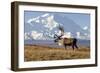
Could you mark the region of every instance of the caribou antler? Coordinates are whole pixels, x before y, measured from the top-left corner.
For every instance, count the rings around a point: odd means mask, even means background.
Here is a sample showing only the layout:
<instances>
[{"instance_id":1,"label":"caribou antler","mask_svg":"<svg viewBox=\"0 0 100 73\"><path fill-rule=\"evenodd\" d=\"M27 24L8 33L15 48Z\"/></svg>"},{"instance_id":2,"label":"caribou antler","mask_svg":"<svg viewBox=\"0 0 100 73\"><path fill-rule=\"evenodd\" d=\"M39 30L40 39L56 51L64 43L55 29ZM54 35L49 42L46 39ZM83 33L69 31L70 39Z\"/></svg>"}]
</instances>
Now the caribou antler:
<instances>
[{"instance_id":1,"label":"caribou antler","mask_svg":"<svg viewBox=\"0 0 100 73\"><path fill-rule=\"evenodd\" d=\"M54 38L55 40L54 41L56 42L61 39L61 38L64 34L64 30L63 26L59 25L58 28L61 32L59 36L56 34L54 34Z\"/></svg>"},{"instance_id":2,"label":"caribou antler","mask_svg":"<svg viewBox=\"0 0 100 73\"><path fill-rule=\"evenodd\" d=\"M61 35L63 36L64 34L64 30L63 26L59 25L58 29L61 31Z\"/></svg>"}]
</instances>

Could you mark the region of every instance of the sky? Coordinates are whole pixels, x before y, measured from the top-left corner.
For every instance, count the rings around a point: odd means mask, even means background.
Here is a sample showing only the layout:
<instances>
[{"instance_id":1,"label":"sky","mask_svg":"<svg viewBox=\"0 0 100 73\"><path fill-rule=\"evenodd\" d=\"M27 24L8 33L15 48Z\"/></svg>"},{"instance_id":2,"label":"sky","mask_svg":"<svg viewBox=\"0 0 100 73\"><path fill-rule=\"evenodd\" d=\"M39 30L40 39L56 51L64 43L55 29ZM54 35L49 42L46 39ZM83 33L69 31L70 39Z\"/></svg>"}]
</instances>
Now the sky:
<instances>
[{"instance_id":1,"label":"sky","mask_svg":"<svg viewBox=\"0 0 100 73\"><path fill-rule=\"evenodd\" d=\"M80 13L74 13L60 12L46 12L40 11L42 12L38 11L24 11L24 21L25 25L24 23L25 30L24 28L24 33L33 31L34 29L34 33L38 33L36 31L42 32L40 31L45 30L43 29L48 28L49 30L46 29L46 31L51 31L51 30L57 26L59 24L63 24L63 27L69 27L70 25L70 24L75 24L76 26L75 28L73 25L71 26L71 30L72 28L74 32L74 28L80 29L77 27L78 26L77 25L84 30L90 29L90 14ZM43 27L41 27L41 25L42 24L44 24L42 26L45 26ZM70 23L67 25L64 23L66 23ZM39 33L39 35L43 35L40 33ZM40 22L42 21L42 23ZM66 31L68 31L67 29ZM57 19L54 19L55 18ZM43 21L44 20L46 21Z\"/></svg>"},{"instance_id":2,"label":"sky","mask_svg":"<svg viewBox=\"0 0 100 73\"><path fill-rule=\"evenodd\" d=\"M26 11L24 12L25 16L25 22L26 22L30 19L44 14L47 13L57 14L61 14L63 16L69 17L71 19L76 23L82 27L87 26L89 26L90 22L90 15L89 14L79 13L69 13L65 12L67 13L61 12L63 13L59 12L58 13L54 12L45 12L31 11ZM66 19L65 18L65 20L66 20Z\"/></svg>"}]
</instances>

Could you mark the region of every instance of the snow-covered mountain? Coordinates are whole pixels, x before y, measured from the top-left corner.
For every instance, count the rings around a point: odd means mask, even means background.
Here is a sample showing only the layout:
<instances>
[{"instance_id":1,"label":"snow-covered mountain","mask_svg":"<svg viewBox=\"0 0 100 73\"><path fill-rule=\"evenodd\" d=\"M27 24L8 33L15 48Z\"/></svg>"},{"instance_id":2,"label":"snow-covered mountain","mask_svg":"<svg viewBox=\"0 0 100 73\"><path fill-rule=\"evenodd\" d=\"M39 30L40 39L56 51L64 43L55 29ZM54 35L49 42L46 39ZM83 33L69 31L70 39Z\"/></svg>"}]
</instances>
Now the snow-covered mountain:
<instances>
[{"instance_id":1,"label":"snow-covered mountain","mask_svg":"<svg viewBox=\"0 0 100 73\"><path fill-rule=\"evenodd\" d=\"M28 20L25 24L25 40L32 39L42 40L40 39L45 40L49 40L53 39L53 37L55 33L58 34L59 32L58 27L61 26L64 28L64 32L67 33L67 32L71 34L70 35L75 37L80 36L81 39L81 36L85 38L89 38L88 31L87 32L88 27L81 28L80 26L71 19L69 17L63 16L59 14L45 13L45 14L35 17L32 18ZM79 32L79 35L76 33Z\"/></svg>"}]
</instances>

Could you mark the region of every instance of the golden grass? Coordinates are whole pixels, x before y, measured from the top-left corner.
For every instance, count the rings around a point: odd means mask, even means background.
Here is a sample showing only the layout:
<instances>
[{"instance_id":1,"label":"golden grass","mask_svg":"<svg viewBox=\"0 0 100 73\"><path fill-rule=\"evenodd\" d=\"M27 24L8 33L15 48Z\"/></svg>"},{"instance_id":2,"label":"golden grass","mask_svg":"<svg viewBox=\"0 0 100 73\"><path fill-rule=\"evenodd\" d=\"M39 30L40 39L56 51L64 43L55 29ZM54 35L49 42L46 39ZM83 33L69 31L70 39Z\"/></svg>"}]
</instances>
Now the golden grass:
<instances>
[{"instance_id":1,"label":"golden grass","mask_svg":"<svg viewBox=\"0 0 100 73\"><path fill-rule=\"evenodd\" d=\"M66 49L62 48L53 48L44 46L30 45L25 45L24 48L25 49L24 52L24 61L39 61L54 60L60 60L75 59L83 59L90 58L90 49L86 47L79 47L79 49L76 49L74 50L70 48Z\"/></svg>"}]
</instances>

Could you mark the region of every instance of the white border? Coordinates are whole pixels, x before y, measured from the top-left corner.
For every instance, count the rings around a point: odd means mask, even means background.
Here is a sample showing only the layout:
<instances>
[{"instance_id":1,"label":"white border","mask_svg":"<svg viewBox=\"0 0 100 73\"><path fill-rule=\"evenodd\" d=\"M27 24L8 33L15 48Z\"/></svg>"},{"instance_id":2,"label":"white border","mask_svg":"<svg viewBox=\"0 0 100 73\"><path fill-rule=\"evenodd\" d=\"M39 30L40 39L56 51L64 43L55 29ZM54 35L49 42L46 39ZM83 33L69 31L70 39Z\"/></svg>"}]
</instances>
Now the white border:
<instances>
[{"instance_id":1,"label":"white border","mask_svg":"<svg viewBox=\"0 0 100 73\"><path fill-rule=\"evenodd\" d=\"M18 54L19 60L19 68L27 68L42 67L56 66L71 65L75 65L90 64L95 64L95 10L89 9L84 9L70 8L51 7L37 6L30 6L20 5L19 8L19 50L18 48L19 52L19 56ZM84 59L70 60L66 60L52 61L42 61L32 62L34 61L28 62L24 62L24 10L35 11L44 11L59 12L69 12L73 13L71 12L76 13L89 13L91 16L91 20L90 18L91 24L90 22L91 26L91 32L92 32L90 36L91 38L91 52L90 50L91 54L91 58L89 59Z\"/></svg>"}]
</instances>

